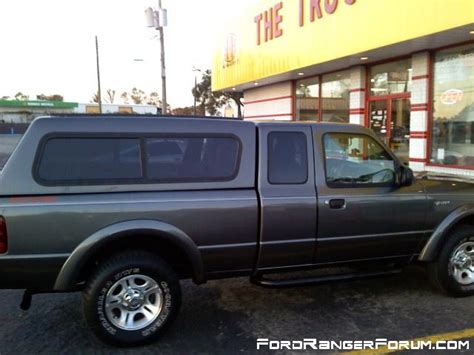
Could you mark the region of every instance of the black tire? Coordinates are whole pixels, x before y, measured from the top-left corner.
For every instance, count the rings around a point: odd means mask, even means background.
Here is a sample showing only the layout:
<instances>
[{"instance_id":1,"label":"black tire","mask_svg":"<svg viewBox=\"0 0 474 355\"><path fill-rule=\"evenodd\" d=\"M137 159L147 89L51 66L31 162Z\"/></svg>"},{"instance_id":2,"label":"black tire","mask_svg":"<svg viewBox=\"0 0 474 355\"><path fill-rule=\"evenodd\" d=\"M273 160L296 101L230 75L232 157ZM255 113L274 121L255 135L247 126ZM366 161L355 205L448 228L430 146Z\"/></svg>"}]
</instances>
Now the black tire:
<instances>
[{"instance_id":1,"label":"black tire","mask_svg":"<svg viewBox=\"0 0 474 355\"><path fill-rule=\"evenodd\" d=\"M178 277L169 265L156 255L141 251L131 251L115 255L100 265L88 281L83 292L84 315L88 324L98 338L111 345L125 347L145 344L156 340L177 316L181 303L181 290ZM111 316L111 310L106 305L106 301L112 291L123 288L117 283L124 282L129 283L130 277L139 279L144 276L157 283L154 288L159 294L160 306L155 319L150 319L151 323L139 329L134 330L122 329L113 323L118 321L120 315L115 317ZM120 312L123 303L119 304L114 311ZM116 297L121 299L122 291L120 291L120 295ZM138 318L145 316L138 314ZM145 296L149 298L158 296Z\"/></svg>"},{"instance_id":2,"label":"black tire","mask_svg":"<svg viewBox=\"0 0 474 355\"><path fill-rule=\"evenodd\" d=\"M437 260L438 261L428 264L428 274L433 285L452 296L461 297L474 295L474 282L467 284L461 284L454 278L452 270L453 266L450 263L450 258L459 246L469 241L474 241L474 226L462 226L455 229L447 238L441 250Z\"/></svg>"}]
</instances>

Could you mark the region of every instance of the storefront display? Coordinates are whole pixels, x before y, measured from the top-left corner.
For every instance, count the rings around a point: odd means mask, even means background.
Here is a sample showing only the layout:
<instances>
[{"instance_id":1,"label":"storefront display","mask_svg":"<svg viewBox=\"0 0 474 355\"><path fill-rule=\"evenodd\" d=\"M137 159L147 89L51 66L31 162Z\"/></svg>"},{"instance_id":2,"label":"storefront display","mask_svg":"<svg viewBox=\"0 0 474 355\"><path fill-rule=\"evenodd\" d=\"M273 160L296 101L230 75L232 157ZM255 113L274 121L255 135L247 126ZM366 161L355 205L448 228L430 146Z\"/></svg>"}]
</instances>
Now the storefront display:
<instances>
[{"instance_id":1,"label":"storefront display","mask_svg":"<svg viewBox=\"0 0 474 355\"><path fill-rule=\"evenodd\" d=\"M449 165L461 167L474 167L474 44L452 48L440 51L435 54L434 63L433 94L433 116L431 128L431 151L430 162L436 164Z\"/></svg>"}]
</instances>

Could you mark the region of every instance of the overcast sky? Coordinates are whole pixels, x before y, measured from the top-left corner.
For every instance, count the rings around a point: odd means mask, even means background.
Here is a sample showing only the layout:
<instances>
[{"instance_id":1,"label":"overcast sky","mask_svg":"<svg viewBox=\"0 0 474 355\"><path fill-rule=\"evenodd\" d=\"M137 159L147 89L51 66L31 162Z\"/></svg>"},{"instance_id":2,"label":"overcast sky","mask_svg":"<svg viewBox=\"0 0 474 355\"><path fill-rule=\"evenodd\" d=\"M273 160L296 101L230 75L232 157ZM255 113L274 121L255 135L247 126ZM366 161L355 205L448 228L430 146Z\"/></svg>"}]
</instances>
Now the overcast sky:
<instances>
[{"instance_id":1,"label":"overcast sky","mask_svg":"<svg viewBox=\"0 0 474 355\"><path fill-rule=\"evenodd\" d=\"M155 31L145 28L144 9L148 6L156 6L157 1L139 0L86 0L78 1L54 0L17 0L13 1L0 1L0 26L1 40L0 69L0 96L13 96L18 90L29 95L32 100L36 94L62 94L66 101L88 102L96 89L95 45L94 34L99 36L101 55L101 79L103 93L110 88L120 92L136 86L147 91L161 91L159 44ZM255 0L163 0L163 6L168 9L169 25L165 30L168 89L168 102L174 107L191 106L194 101L190 92L194 83L193 66L204 69L210 68L218 34L228 20ZM144 59L140 63L133 59Z\"/></svg>"}]
</instances>

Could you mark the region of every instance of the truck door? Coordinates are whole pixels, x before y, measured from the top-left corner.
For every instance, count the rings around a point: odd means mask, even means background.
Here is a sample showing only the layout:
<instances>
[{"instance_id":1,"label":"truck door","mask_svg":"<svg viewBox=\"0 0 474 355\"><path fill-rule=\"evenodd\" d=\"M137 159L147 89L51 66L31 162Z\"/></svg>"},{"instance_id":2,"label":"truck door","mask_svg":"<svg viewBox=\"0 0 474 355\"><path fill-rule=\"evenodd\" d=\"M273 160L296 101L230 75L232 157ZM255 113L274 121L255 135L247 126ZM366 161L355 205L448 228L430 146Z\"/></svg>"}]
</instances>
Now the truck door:
<instances>
[{"instance_id":1,"label":"truck door","mask_svg":"<svg viewBox=\"0 0 474 355\"><path fill-rule=\"evenodd\" d=\"M316 193L314 175L313 141L310 126L289 124L269 124L263 123L258 125L259 135L259 162L258 185L261 206L260 213L260 246L257 267L260 270L271 267L300 265L313 263L315 249L317 212L316 205Z\"/></svg>"},{"instance_id":2,"label":"truck door","mask_svg":"<svg viewBox=\"0 0 474 355\"><path fill-rule=\"evenodd\" d=\"M427 201L422 185L416 182L412 186L399 187L395 181L395 172L399 163L394 156L372 136L357 128L336 128L332 131L323 130L315 132L316 171L318 183L318 235L316 263L392 257L408 258L414 253L419 242L427 233L426 226Z\"/></svg>"}]
</instances>

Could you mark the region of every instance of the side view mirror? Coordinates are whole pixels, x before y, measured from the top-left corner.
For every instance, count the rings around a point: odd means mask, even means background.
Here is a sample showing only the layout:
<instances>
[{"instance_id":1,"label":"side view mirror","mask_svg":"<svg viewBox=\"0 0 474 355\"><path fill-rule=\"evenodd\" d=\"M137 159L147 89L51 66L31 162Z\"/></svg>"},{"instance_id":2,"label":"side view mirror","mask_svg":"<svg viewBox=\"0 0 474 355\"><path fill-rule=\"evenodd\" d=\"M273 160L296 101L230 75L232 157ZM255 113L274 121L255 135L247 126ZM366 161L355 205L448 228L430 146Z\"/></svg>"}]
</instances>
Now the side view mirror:
<instances>
[{"instance_id":1,"label":"side view mirror","mask_svg":"<svg viewBox=\"0 0 474 355\"><path fill-rule=\"evenodd\" d=\"M413 171L408 167L403 165L400 167L399 174L399 182L400 186L409 186L413 184L415 179Z\"/></svg>"}]
</instances>

